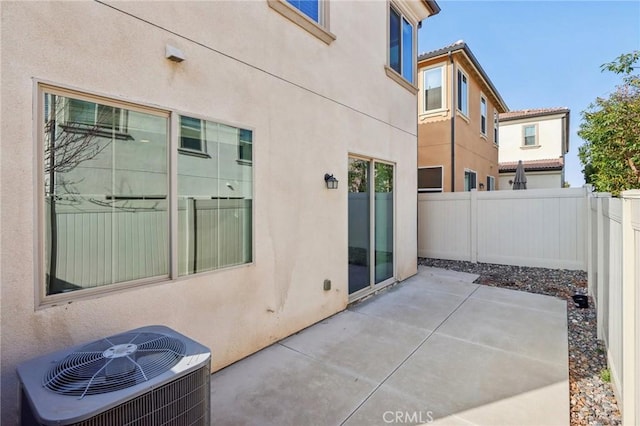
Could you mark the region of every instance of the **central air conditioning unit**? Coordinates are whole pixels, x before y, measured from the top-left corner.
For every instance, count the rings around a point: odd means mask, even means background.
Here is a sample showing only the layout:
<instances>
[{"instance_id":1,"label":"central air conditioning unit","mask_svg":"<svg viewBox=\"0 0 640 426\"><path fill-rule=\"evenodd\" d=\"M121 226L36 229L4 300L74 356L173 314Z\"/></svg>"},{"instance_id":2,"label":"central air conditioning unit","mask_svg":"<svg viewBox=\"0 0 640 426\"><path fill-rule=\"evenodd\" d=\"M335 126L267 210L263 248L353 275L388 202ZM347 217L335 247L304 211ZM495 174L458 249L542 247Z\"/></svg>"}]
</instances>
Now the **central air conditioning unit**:
<instances>
[{"instance_id":1,"label":"central air conditioning unit","mask_svg":"<svg viewBox=\"0 0 640 426\"><path fill-rule=\"evenodd\" d=\"M16 368L20 382L20 409L22 425L81 425L85 426L164 425L210 425L210 371L211 355L208 348L164 326L147 326L40 357L23 363Z\"/></svg>"}]
</instances>

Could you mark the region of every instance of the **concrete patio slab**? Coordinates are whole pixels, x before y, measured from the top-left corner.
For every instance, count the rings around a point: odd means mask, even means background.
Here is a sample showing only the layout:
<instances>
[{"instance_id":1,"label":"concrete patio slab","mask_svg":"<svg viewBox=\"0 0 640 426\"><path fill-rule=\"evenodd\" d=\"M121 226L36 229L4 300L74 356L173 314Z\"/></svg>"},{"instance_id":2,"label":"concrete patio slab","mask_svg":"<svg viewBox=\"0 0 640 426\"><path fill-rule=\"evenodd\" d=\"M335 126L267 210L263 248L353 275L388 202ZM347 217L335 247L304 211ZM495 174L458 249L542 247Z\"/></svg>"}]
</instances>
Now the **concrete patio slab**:
<instances>
[{"instance_id":1,"label":"concrete patio slab","mask_svg":"<svg viewBox=\"0 0 640 426\"><path fill-rule=\"evenodd\" d=\"M477 299L472 296L438 329L439 333L472 342L552 363L559 362L565 365L568 355L567 318L543 311L517 306Z\"/></svg>"},{"instance_id":2,"label":"concrete patio slab","mask_svg":"<svg viewBox=\"0 0 640 426\"><path fill-rule=\"evenodd\" d=\"M462 272L439 268L429 267L430 266L418 265L418 274L423 275L428 275L438 277L453 278L457 280L464 281L471 283L475 281L480 275L470 273Z\"/></svg>"},{"instance_id":3,"label":"concrete patio slab","mask_svg":"<svg viewBox=\"0 0 640 426\"><path fill-rule=\"evenodd\" d=\"M390 289L381 297L373 297L353 306L348 310L373 317L382 318L403 324L427 330L433 330L443 322L445 318L463 302L465 298L454 294L427 290L417 285L412 285L421 280L417 277L411 277L407 282Z\"/></svg>"},{"instance_id":4,"label":"concrete patio slab","mask_svg":"<svg viewBox=\"0 0 640 426\"><path fill-rule=\"evenodd\" d=\"M345 311L280 342L281 345L333 366L350 372L355 377L365 377L379 383L413 352L427 337L431 331L376 317L366 317L357 312ZM370 358L373 353L377 362L363 362Z\"/></svg>"},{"instance_id":5,"label":"concrete patio slab","mask_svg":"<svg viewBox=\"0 0 640 426\"><path fill-rule=\"evenodd\" d=\"M218 372L212 376L212 425L364 425L403 424L472 425L569 425L569 402L566 303L558 299L472 284L472 274L458 275L454 272L421 268L421 273L377 295Z\"/></svg>"}]
</instances>

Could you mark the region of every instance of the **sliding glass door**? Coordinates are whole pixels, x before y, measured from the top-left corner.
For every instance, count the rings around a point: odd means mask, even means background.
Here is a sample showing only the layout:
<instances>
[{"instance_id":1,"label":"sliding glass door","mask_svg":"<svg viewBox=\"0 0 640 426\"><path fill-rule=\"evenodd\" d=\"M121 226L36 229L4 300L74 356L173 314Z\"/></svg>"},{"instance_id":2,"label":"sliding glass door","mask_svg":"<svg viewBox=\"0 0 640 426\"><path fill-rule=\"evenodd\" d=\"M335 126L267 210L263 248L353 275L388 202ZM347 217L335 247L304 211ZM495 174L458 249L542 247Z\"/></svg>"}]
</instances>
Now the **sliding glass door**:
<instances>
[{"instance_id":1,"label":"sliding glass door","mask_svg":"<svg viewBox=\"0 0 640 426\"><path fill-rule=\"evenodd\" d=\"M351 157L349 161L348 184L348 201L349 233L348 237L349 275L349 294L360 292L364 293L378 285L385 284L393 280L394 272L394 165L373 160Z\"/></svg>"}]
</instances>

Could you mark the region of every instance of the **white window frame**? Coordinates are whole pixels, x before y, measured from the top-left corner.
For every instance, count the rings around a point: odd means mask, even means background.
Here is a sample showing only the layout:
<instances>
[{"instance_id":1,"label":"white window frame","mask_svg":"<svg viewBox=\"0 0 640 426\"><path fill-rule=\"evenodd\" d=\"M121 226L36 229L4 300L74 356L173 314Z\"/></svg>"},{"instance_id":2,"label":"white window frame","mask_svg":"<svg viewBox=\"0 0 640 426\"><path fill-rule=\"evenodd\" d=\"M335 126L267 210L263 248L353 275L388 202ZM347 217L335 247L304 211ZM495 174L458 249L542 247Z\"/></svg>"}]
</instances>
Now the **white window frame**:
<instances>
[{"instance_id":1,"label":"white window frame","mask_svg":"<svg viewBox=\"0 0 640 426\"><path fill-rule=\"evenodd\" d=\"M445 97L446 89L445 70L446 66L441 64L422 69L422 94L423 112L428 114L441 112L446 109L446 95ZM441 100L440 107L432 109L427 109L426 92L427 94L427 72L439 69L441 74Z\"/></svg>"},{"instance_id":2,"label":"white window frame","mask_svg":"<svg viewBox=\"0 0 640 426\"><path fill-rule=\"evenodd\" d=\"M476 175L475 176L475 187L473 188L467 188L466 185L466 178L464 181L465 185L465 189L464 190L468 192L469 191L472 189L477 189L479 184L477 178L478 174L477 171L471 169L465 168L464 171L465 178L467 173Z\"/></svg>"},{"instance_id":3,"label":"white window frame","mask_svg":"<svg viewBox=\"0 0 640 426\"><path fill-rule=\"evenodd\" d=\"M489 191L495 191L495 177L490 175L488 175L487 178L487 185L486 190Z\"/></svg>"},{"instance_id":4,"label":"white window frame","mask_svg":"<svg viewBox=\"0 0 640 426\"><path fill-rule=\"evenodd\" d=\"M35 290L34 295L36 310L76 300L102 296L142 286L188 278L251 265L255 262L255 216L253 212L250 225L252 237L250 243L251 261L187 275L179 275L178 264L178 157L180 150L179 128L181 115L211 121L240 129L251 130L255 142L255 131L253 127L200 116L178 110L149 105L139 102L65 86L38 80L34 84L34 103L37 107L36 120L34 120L34 132L37 136L37 146L35 160L37 172L36 194L37 228L35 233L36 255L36 272L34 282ZM167 127L167 202L168 217L166 225L168 238L168 274L113 283L77 291L46 295L46 258L45 254L47 241L45 218L45 197L44 160L45 130L41 123L45 123L45 92L74 99L86 101L166 118ZM255 168L252 166L251 179L255 184Z\"/></svg>"},{"instance_id":5,"label":"white window frame","mask_svg":"<svg viewBox=\"0 0 640 426\"><path fill-rule=\"evenodd\" d=\"M499 116L497 110L494 110L494 118L493 123L494 127L493 130L493 136L494 140L493 141L496 146L499 146Z\"/></svg>"},{"instance_id":6,"label":"white window frame","mask_svg":"<svg viewBox=\"0 0 640 426\"><path fill-rule=\"evenodd\" d=\"M420 90L416 85L417 77L416 67L417 55L417 22L402 10L404 9L393 1L389 1L387 5L387 23L386 50L387 60L385 66L385 71L388 77L395 81L406 89L415 94ZM391 38L390 18L392 9L400 16L400 73L391 67L391 48L390 44ZM403 70L402 58L403 40L403 21L406 21L412 28L412 38L411 45L412 51L411 55L412 61L412 79L408 80L404 75Z\"/></svg>"},{"instance_id":7,"label":"white window frame","mask_svg":"<svg viewBox=\"0 0 640 426\"><path fill-rule=\"evenodd\" d=\"M466 117L470 116L469 115L469 79L467 73L461 68L463 67L458 67L456 75L456 108L460 113ZM461 95L460 91L461 87L460 86L461 77L465 84L465 91ZM463 110L460 104L464 104L462 106L467 107Z\"/></svg>"},{"instance_id":8,"label":"white window frame","mask_svg":"<svg viewBox=\"0 0 640 426\"><path fill-rule=\"evenodd\" d=\"M334 34L330 32L330 19L329 0L318 0L319 4L319 23L312 19L286 0L267 0L268 5L274 10L297 25L328 45L338 38Z\"/></svg>"},{"instance_id":9,"label":"white window frame","mask_svg":"<svg viewBox=\"0 0 640 426\"><path fill-rule=\"evenodd\" d=\"M486 97L481 92L480 97L480 131L481 135L486 136L487 134L488 122L487 117L488 119L488 105ZM484 111L482 110L484 105Z\"/></svg>"},{"instance_id":10,"label":"white window frame","mask_svg":"<svg viewBox=\"0 0 640 426\"><path fill-rule=\"evenodd\" d=\"M424 166L418 167L418 174L420 169L433 169L440 168L441 172L441 187L439 188L422 188L418 187L418 191L419 193L424 192L443 192L444 190L444 166L442 165L439 165L435 166Z\"/></svg>"},{"instance_id":11,"label":"white window frame","mask_svg":"<svg viewBox=\"0 0 640 426\"><path fill-rule=\"evenodd\" d=\"M538 147L539 145L539 131L537 122L532 124L524 124L522 127L522 146L520 147L527 149L527 148L531 148ZM527 139L526 130L527 128L531 128L533 127L534 129L534 143L532 144L528 144L526 143Z\"/></svg>"}]
</instances>

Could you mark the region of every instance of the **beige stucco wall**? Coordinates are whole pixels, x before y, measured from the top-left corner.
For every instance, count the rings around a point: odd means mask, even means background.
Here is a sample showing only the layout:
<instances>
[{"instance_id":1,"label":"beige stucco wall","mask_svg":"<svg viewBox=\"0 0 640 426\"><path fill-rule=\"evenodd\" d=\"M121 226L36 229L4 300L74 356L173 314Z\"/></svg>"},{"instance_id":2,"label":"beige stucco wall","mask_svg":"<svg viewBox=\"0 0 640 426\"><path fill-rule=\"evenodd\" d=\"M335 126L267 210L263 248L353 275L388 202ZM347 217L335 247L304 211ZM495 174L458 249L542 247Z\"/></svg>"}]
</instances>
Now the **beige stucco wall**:
<instances>
[{"instance_id":1,"label":"beige stucco wall","mask_svg":"<svg viewBox=\"0 0 640 426\"><path fill-rule=\"evenodd\" d=\"M456 110L455 129L455 191L464 191L464 173L466 168L477 172L477 183L486 184L487 176L493 176L498 190L498 148L493 139L493 115L496 108L487 86L482 83L479 76L468 61L462 59L462 53L453 54L453 66L447 56L424 61L419 64L418 83L420 90L419 98L418 160L418 167L444 165L443 189L445 193L451 191L451 109ZM427 113L424 110L424 79L422 71L440 65L446 66L444 87L445 109ZM469 115L465 116L455 109L456 99L451 89L452 67L456 70L454 74L457 79L457 69L462 69L468 78L469 98L468 97ZM480 99L481 93L487 101L487 135L480 134Z\"/></svg>"},{"instance_id":2,"label":"beige stucco wall","mask_svg":"<svg viewBox=\"0 0 640 426\"><path fill-rule=\"evenodd\" d=\"M562 138L564 123L562 119L563 115L553 115L549 116L525 118L500 122L499 129L500 146L499 153L499 162L525 161L545 159L556 159L563 156ZM538 146L534 147L523 147L524 141L523 126L537 124L538 140Z\"/></svg>"},{"instance_id":3,"label":"beige stucco wall","mask_svg":"<svg viewBox=\"0 0 640 426\"><path fill-rule=\"evenodd\" d=\"M209 2L153 4L141 2L113 3L116 9L94 2L2 2L1 149L1 261L2 425L14 422L16 410L16 363L48 352L148 324L165 324L212 348L214 371L346 307L347 301L347 163L350 152L396 164L396 278L402 280L416 273L416 126L416 96L385 75L387 8L386 2L331 2L331 32L338 37L329 47L270 8L266 2ZM34 90L36 80L134 102L254 128L254 263L242 266L84 299L58 306L38 308L35 289L43 283L35 274L38 220L35 205L41 194L36 192ZM163 57L167 42L183 50L187 60L176 65ZM323 175L332 172L341 182L337 191L326 190ZM323 279L333 281L332 291L323 291Z\"/></svg>"}]
</instances>

